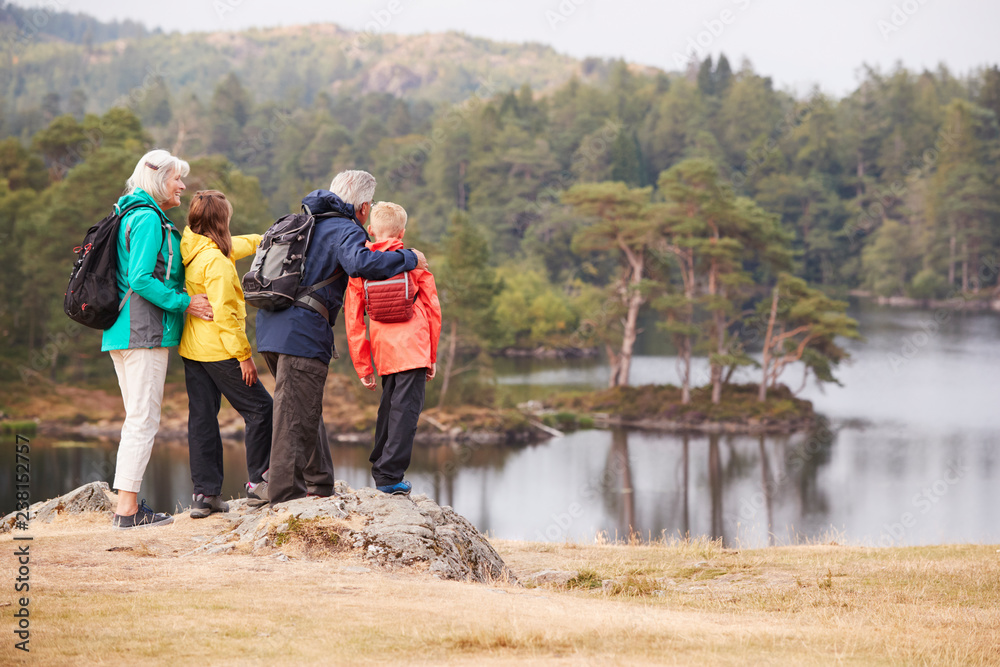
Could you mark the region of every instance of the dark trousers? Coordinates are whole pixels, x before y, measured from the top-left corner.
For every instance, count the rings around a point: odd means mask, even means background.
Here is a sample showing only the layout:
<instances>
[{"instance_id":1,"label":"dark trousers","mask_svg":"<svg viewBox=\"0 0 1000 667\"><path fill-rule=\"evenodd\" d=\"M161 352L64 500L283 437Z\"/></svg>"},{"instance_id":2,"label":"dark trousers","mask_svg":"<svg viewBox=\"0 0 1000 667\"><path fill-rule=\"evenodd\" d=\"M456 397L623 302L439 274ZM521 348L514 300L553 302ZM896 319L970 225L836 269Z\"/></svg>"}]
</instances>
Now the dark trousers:
<instances>
[{"instance_id":1,"label":"dark trousers","mask_svg":"<svg viewBox=\"0 0 1000 667\"><path fill-rule=\"evenodd\" d=\"M392 485L402 481L410 460L418 419L424 404L427 368L420 368L382 376L382 394L378 412L375 435L375 445L370 458L372 473L376 486Z\"/></svg>"},{"instance_id":2,"label":"dark trousers","mask_svg":"<svg viewBox=\"0 0 1000 667\"><path fill-rule=\"evenodd\" d=\"M200 362L184 358L185 380L189 400L188 439L191 474L195 494L217 496L221 494L223 478L223 451L218 419L222 394L246 421L245 444L248 475L251 482L262 482L262 474L268 469L271 449L273 401L270 395L259 380L249 387L243 380L240 364L236 359L213 362Z\"/></svg>"},{"instance_id":3,"label":"dark trousers","mask_svg":"<svg viewBox=\"0 0 1000 667\"><path fill-rule=\"evenodd\" d=\"M321 360L263 351L262 356L275 379L274 412L271 461L268 490L271 505L303 497L309 493L319 495L331 495L334 490L334 469L326 431L322 418L322 399L329 368Z\"/></svg>"}]
</instances>

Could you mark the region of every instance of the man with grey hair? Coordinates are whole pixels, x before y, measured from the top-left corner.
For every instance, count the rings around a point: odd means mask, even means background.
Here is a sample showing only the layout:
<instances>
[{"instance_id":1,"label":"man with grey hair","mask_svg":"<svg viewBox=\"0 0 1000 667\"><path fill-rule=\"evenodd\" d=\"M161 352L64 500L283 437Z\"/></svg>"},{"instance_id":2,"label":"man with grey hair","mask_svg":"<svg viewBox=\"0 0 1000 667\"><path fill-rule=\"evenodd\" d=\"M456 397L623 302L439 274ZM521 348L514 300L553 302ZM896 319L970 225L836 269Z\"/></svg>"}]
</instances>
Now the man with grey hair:
<instances>
[{"instance_id":1,"label":"man with grey hair","mask_svg":"<svg viewBox=\"0 0 1000 667\"><path fill-rule=\"evenodd\" d=\"M376 179L368 172L353 170L339 173L331 183L330 190L314 190L301 201L317 219L306 256L303 285L324 285L310 294L310 299L297 301L294 306L280 311L258 310L256 321L257 346L275 379L272 449L267 482L247 487L251 498L269 501L272 505L308 495L327 496L334 494L334 469L322 416L322 398L331 358L336 357L332 329L342 304L349 277L383 280L404 271L428 267L423 254L416 250L377 252L366 249L367 235L363 228L370 214Z\"/></svg>"}]
</instances>

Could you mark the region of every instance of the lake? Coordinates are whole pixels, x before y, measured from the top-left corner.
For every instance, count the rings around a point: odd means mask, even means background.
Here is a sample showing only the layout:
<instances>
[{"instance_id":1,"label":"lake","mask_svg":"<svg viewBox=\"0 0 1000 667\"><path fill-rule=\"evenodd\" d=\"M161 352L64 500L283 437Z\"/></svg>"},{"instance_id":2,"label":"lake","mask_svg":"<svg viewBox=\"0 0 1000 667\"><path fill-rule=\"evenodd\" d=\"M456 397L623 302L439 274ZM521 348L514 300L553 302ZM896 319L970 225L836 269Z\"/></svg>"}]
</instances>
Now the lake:
<instances>
[{"instance_id":1,"label":"lake","mask_svg":"<svg viewBox=\"0 0 1000 667\"><path fill-rule=\"evenodd\" d=\"M813 432L786 436L691 436L620 430L587 430L524 447L417 446L408 476L415 489L457 509L483 531L500 538L555 541L627 538L633 532L645 539L684 535L721 537L727 545L750 547L818 540L887 546L967 542L1000 543L1000 525L995 510L1000 482L1000 418L992 383L1000 376L1000 318L997 314L889 309L864 304L852 308L866 341L847 343L853 360L837 372L843 386L807 387L803 392L829 420ZM38 439L32 441L33 498L50 498L90 480L113 478L114 447L90 442L55 442ZM604 387L609 369L599 360L497 360L498 389L521 401L569 387ZM190 481L186 447L156 446L141 495L160 511L190 504ZM658 339L642 338L631 376L632 384L677 382L676 362ZM371 484L365 447L336 444L333 451L338 478L355 487ZM239 494L246 479L242 446L226 447L226 496ZM12 453L0 482L0 498L8 509L12 504ZM801 384L801 370L792 368L782 380L793 388ZM695 367L695 378L707 377L704 363Z\"/></svg>"}]
</instances>

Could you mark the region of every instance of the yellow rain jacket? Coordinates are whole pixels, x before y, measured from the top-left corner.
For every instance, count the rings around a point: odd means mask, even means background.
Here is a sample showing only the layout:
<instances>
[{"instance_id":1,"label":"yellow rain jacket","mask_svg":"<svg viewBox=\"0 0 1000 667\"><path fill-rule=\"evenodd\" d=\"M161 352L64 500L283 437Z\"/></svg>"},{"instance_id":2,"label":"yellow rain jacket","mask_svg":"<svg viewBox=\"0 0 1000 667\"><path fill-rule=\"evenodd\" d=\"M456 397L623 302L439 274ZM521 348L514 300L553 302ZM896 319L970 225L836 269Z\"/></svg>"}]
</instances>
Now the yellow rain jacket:
<instances>
[{"instance_id":1,"label":"yellow rain jacket","mask_svg":"<svg viewBox=\"0 0 1000 667\"><path fill-rule=\"evenodd\" d=\"M212 307L214 320L209 322L187 314L178 352L182 357L197 361L210 362L236 358L239 362L250 358L252 350L245 332L246 313L244 295L234 261L255 253L263 237L257 234L232 236L232 257L225 257L215 242L205 236L192 232L190 228L185 228L180 245L182 260L185 267L185 282L188 295L205 293Z\"/></svg>"}]
</instances>

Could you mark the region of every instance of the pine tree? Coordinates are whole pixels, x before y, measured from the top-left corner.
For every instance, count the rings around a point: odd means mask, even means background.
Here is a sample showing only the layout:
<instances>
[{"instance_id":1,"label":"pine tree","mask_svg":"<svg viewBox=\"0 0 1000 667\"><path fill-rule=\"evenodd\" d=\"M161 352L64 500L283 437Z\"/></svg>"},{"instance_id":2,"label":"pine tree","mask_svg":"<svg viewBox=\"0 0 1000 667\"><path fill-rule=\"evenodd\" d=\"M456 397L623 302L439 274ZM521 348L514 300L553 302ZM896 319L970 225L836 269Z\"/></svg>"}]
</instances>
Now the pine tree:
<instances>
[{"instance_id":1,"label":"pine tree","mask_svg":"<svg viewBox=\"0 0 1000 667\"><path fill-rule=\"evenodd\" d=\"M715 79L713 75L713 65L711 55L701 63L698 70L697 79L698 88L702 95L707 96L712 96L716 94Z\"/></svg>"},{"instance_id":2,"label":"pine tree","mask_svg":"<svg viewBox=\"0 0 1000 667\"><path fill-rule=\"evenodd\" d=\"M640 308L647 300L645 285L648 258L656 238L656 224L648 215L651 188L629 189L624 183L608 182L574 186L563 195L563 202L570 205L576 212L594 221L581 229L573 239L573 250L578 253L599 250L614 249L620 253L618 276L609 288L613 296L621 306L624 313L621 323L621 347L615 351L609 341L606 346L611 367L609 386L627 386L635 341L638 334L638 317Z\"/></svg>"},{"instance_id":3,"label":"pine tree","mask_svg":"<svg viewBox=\"0 0 1000 667\"><path fill-rule=\"evenodd\" d=\"M957 278L962 292L970 292L985 248L994 247L1000 235L997 231L1000 220L1000 201L996 188L996 172L1000 150L1000 129L993 113L966 101L956 100L948 106L940 142L942 147L935 174L931 179L931 219L937 231L937 244L947 246L947 285L954 288Z\"/></svg>"},{"instance_id":4,"label":"pine tree","mask_svg":"<svg viewBox=\"0 0 1000 667\"><path fill-rule=\"evenodd\" d=\"M623 127L616 136L611 148L611 159L610 180L623 182L628 185L634 187L641 185L642 167L642 159L638 143L633 132L627 130Z\"/></svg>"},{"instance_id":5,"label":"pine tree","mask_svg":"<svg viewBox=\"0 0 1000 667\"><path fill-rule=\"evenodd\" d=\"M919 258L915 245L913 231L910 226L903 222L887 219L866 244L862 252L862 265L865 272L866 281L865 286L879 296L895 296L905 294L912 279L911 271Z\"/></svg>"},{"instance_id":6,"label":"pine tree","mask_svg":"<svg viewBox=\"0 0 1000 667\"><path fill-rule=\"evenodd\" d=\"M804 363L805 369L802 384L803 389L810 372L821 382L837 382L831 371L850 355L836 341L837 337L860 339L856 321L846 315L847 302L831 299L820 291L810 287L803 280L782 272L772 292L772 300L761 302L760 307L768 322L762 354L762 378L757 399L762 402L766 399L767 388L776 386L780 377L789 364L800 361Z\"/></svg>"},{"instance_id":7,"label":"pine tree","mask_svg":"<svg viewBox=\"0 0 1000 667\"><path fill-rule=\"evenodd\" d=\"M694 347L691 337L695 307L704 308L710 315L708 330L713 403L720 403L725 368L750 363L748 357L732 342L729 327L740 318L737 305L744 287L752 282L751 274L743 264L756 256L770 264L783 265L788 264L787 239L778 227L776 219L748 199L735 197L730 188L724 186L714 162L704 159L689 159L661 174L659 185L667 204L656 211L666 242L665 247L677 260L681 268L686 303L671 300L664 303L671 311L685 318L672 327L672 331L689 337L680 344L682 362L686 370L682 372L684 386L690 381L690 357ZM682 385L685 397L689 391Z\"/></svg>"},{"instance_id":8,"label":"pine tree","mask_svg":"<svg viewBox=\"0 0 1000 667\"><path fill-rule=\"evenodd\" d=\"M243 129L250 117L252 106L250 96L235 73L231 72L216 86L213 95L209 114L210 136L209 149L232 158L242 138Z\"/></svg>"},{"instance_id":9,"label":"pine tree","mask_svg":"<svg viewBox=\"0 0 1000 667\"><path fill-rule=\"evenodd\" d=\"M443 312L443 333L447 332L447 344L440 347L446 350L438 407L445 405L452 380L461 373L478 368L475 363L461 367L455 367L460 348L479 348L495 334L494 298L502 287L489 263L490 249L484 236L463 212L454 212L448 230L442 269L434 271Z\"/></svg>"}]
</instances>

